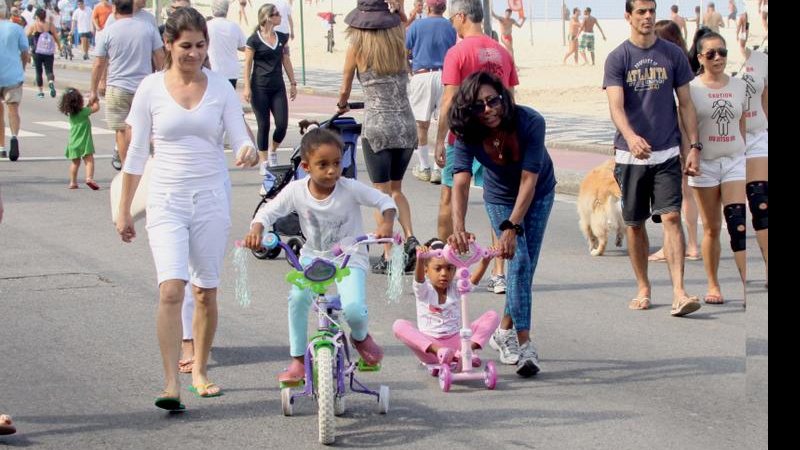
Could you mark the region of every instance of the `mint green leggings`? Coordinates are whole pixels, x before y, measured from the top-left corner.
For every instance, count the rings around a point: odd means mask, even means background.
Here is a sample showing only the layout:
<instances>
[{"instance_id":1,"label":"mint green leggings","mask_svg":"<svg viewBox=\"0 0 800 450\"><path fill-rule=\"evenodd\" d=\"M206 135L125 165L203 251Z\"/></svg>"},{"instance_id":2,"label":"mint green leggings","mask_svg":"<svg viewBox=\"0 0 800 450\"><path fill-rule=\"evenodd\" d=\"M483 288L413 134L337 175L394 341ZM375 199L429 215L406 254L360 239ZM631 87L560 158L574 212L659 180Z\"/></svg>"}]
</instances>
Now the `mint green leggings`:
<instances>
[{"instance_id":1,"label":"mint green leggings","mask_svg":"<svg viewBox=\"0 0 800 450\"><path fill-rule=\"evenodd\" d=\"M345 277L340 283L336 283L338 292L340 296L345 319L351 330L351 337L356 340L361 341L366 338L368 331L368 310L366 304L366 272L360 268L351 267L349 276ZM295 357L304 356L307 344L308 314L315 295L308 289L302 290L293 286L289 294L288 315L289 322L290 356Z\"/></svg>"}]
</instances>

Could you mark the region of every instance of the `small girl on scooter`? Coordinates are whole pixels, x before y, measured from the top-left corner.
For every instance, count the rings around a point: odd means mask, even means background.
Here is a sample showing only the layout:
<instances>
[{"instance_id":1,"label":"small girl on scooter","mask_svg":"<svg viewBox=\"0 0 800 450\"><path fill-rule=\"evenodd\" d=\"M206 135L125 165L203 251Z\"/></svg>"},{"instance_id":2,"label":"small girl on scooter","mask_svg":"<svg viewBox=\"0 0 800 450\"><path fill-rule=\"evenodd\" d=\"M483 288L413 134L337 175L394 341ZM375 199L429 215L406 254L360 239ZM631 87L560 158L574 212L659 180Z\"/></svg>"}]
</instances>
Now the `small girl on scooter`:
<instances>
[{"instance_id":1,"label":"small girl on scooter","mask_svg":"<svg viewBox=\"0 0 800 450\"><path fill-rule=\"evenodd\" d=\"M246 248L261 249L264 229L293 211L298 213L301 231L307 239L300 253L301 264L316 252L326 252L344 238L363 235L361 205L379 209L383 220L375 234L376 238L391 237L397 208L391 197L356 180L342 177L342 164L343 142L334 132L316 127L305 134L300 143L301 166L308 176L290 183L271 201L265 204L256 214L244 241ZM365 363L374 367L383 359L383 351L368 333L368 313L366 303L366 276L369 260L366 248L362 248L350 257L350 275L336 283L354 346ZM304 356L307 344L307 329L308 313L313 299L311 290L302 291L294 285L289 295L289 330L291 363L287 370L278 375L278 380L284 384L298 383L304 379Z\"/></svg>"},{"instance_id":2,"label":"small girl on scooter","mask_svg":"<svg viewBox=\"0 0 800 450\"><path fill-rule=\"evenodd\" d=\"M413 291L416 297L417 327L407 320L397 319L392 326L395 337L411 349L423 364L449 364L459 358L459 351L461 343L459 331L462 325L460 296L454 281L455 267L442 257L424 258L417 257L413 286ZM489 310L471 323L472 335L472 350L482 349L499 324L499 316L495 311ZM476 286L482 278L492 258L488 257L481 260L475 272L470 275L470 282ZM434 238L417 248L418 256L433 250L443 249L445 245L441 240ZM471 363L473 367L481 367L481 360L474 352Z\"/></svg>"}]
</instances>

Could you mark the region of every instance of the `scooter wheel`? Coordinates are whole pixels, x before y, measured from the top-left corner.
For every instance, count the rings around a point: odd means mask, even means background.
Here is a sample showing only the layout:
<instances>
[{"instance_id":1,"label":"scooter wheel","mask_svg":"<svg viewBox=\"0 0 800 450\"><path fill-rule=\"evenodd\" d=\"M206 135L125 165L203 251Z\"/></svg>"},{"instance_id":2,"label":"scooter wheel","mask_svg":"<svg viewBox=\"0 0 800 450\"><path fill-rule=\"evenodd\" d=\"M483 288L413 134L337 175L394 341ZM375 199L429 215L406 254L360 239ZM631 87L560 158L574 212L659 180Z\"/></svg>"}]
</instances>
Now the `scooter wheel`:
<instances>
[{"instance_id":1,"label":"scooter wheel","mask_svg":"<svg viewBox=\"0 0 800 450\"><path fill-rule=\"evenodd\" d=\"M493 390L496 388L497 380L497 372L495 364L493 361L489 361L486 365L484 372L484 380L487 390Z\"/></svg>"},{"instance_id":2,"label":"scooter wheel","mask_svg":"<svg viewBox=\"0 0 800 450\"><path fill-rule=\"evenodd\" d=\"M440 388L444 392L449 392L452 382L452 373L450 367L446 364L442 364L440 367L439 376L438 374Z\"/></svg>"}]
</instances>

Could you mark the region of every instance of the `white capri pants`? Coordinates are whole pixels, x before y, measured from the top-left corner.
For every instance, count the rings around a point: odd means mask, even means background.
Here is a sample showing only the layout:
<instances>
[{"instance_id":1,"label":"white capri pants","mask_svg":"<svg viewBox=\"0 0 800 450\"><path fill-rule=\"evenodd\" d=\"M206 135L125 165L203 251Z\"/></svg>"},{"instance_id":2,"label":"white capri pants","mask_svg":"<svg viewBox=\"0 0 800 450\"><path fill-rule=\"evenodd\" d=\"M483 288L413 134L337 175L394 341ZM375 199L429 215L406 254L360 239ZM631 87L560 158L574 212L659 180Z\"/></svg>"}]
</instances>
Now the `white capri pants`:
<instances>
[{"instance_id":1,"label":"white capri pants","mask_svg":"<svg viewBox=\"0 0 800 450\"><path fill-rule=\"evenodd\" d=\"M228 184L213 189L190 192L161 192L150 190L147 201L147 228L150 245L156 268L159 285L167 280L176 279L187 281L201 288L214 288L218 287L231 224L230 213L230 188Z\"/></svg>"}]
</instances>

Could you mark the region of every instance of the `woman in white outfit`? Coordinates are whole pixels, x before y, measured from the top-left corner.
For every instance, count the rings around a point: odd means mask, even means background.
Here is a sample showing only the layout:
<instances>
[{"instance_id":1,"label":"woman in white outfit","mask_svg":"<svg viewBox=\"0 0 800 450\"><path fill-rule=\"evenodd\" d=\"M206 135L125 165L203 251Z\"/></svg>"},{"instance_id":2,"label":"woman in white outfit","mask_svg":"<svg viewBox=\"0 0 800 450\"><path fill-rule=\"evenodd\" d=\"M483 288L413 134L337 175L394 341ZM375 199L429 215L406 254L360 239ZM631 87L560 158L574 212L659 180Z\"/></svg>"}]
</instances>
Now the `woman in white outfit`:
<instances>
[{"instance_id":1,"label":"woman in white outfit","mask_svg":"<svg viewBox=\"0 0 800 450\"><path fill-rule=\"evenodd\" d=\"M746 83L746 103L745 114L747 122L746 139L747 146L746 153L746 193L752 217L752 223L759 247L768 273L768 117L768 58L767 54L744 47L745 61L738 76Z\"/></svg>"},{"instance_id":2,"label":"woman in white outfit","mask_svg":"<svg viewBox=\"0 0 800 450\"><path fill-rule=\"evenodd\" d=\"M745 280L746 241L746 220L745 191L746 169L745 155L746 147L746 85L741 79L733 78L725 74L728 51L723 37L703 26L696 32L690 56L692 67L698 69L698 76L690 83L690 93L697 113L699 142L690 148L690 152L700 152L700 174L689 177L689 185L693 188L703 224L702 254L709 288L703 300L709 304L720 304L724 302L718 277L721 251L720 238L722 219L724 217L734 259L743 284Z\"/></svg>"},{"instance_id":3,"label":"woman in white outfit","mask_svg":"<svg viewBox=\"0 0 800 450\"><path fill-rule=\"evenodd\" d=\"M207 362L217 323L217 289L230 226L230 182L223 149L223 133L227 132L233 148L238 148L236 166L254 166L258 158L246 129L241 105L229 81L202 67L207 55L208 36L205 20L194 8L180 8L167 19L164 35L166 54L165 71L146 76L138 89L126 122L132 129L132 140L123 170L122 194L117 229L123 241L130 242L136 235L130 212L130 205L149 154L150 135L155 149L149 181L146 218L149 239L158 277L160 298L157 317L157 331L165 375L165 389L156 400L156 406L170 410L185 409L180 402L178 365L181 337L181 306L186 282L191 282L195 298L193 329L195 352L191 391L202 398L221 395L221 389L207 379Z\"/></svg>"}]
</instances>

